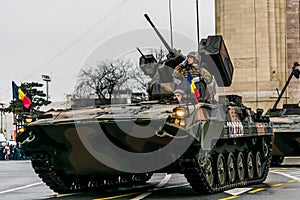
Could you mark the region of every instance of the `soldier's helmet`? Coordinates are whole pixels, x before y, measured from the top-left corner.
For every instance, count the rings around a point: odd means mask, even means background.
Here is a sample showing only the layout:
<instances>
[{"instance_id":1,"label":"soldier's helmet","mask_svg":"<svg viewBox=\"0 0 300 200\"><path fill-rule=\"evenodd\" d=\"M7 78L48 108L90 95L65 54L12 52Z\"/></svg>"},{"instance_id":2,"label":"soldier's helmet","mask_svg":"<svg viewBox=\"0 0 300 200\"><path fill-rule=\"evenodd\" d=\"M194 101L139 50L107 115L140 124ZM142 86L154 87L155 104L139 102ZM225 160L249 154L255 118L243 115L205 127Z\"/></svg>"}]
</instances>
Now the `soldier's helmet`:
<instances>
[{"instance_id":1,"label":"soldier's helmet","mask_svg":"<svg viewBox=\"0 0 300 200\"><path fill-rule=\"evenodd\" d=\"M173 92L175 93L173 94L178 93L182 95L184 95L184 91L180 89L177 89Z\"/></svg>"},{"instance_id":2,"label":"soldier's helmet","mask_svg":"<svg viewBox=\"0 0 300 200\"><path fill-rule=\"evenodd\" d=\"M199 52L192 51L188 53L187 56L188 57L193 57L199 64L200 58L200 57L198 53Z\"/></svg>"}]
</instances>

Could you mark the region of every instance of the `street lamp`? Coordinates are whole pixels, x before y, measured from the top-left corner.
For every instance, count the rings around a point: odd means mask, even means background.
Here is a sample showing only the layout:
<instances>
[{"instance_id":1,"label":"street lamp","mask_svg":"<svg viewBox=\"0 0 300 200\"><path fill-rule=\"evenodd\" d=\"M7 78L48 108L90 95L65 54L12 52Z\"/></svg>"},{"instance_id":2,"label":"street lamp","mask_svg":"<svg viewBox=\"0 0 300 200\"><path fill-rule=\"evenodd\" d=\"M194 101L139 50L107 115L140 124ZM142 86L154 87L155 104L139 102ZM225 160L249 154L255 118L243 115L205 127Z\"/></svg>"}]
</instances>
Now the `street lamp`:
<instances>
[{"instance_id":1,"label":"street lamp","mask_svg":"<svg viewBox=\"0 0 300 200\"><path fill-rule=\"evenodd\" d=\"M2 103L0 103L1 107L0 109L1 113L1 126L0 133L3 133L3 114L4 106L3 108L4 104Z\"/></svg>"},{"instance_id":2,"label":"street lamp","mask_svg":"<svg viewBox=\"0 0 300 200\"><path fill-rule=\"evenodd\" d=\"M51 80L51 77L48 75L42 75L42 78L45 82L46 80L46 96L47 102L49 97L48 94L48 82L52 81Z\"/></svg>"}]
</instances>

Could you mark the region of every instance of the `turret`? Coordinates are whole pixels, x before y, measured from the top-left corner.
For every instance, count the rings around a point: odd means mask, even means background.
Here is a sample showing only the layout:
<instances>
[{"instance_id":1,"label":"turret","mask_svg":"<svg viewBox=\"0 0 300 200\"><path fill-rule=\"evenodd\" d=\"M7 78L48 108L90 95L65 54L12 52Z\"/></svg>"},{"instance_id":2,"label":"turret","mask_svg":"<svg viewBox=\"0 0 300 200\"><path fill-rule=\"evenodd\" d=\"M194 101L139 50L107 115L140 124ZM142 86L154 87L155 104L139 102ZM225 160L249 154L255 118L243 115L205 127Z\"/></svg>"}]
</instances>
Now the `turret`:
<instances>
[{"instance_id":1,"label":"turret","mask_svg":"<svg viewBox=\"0 0 300 200\"><path fill-rule=\"evenodd\" d=\"M172 76L174 68L179 64L183 62L187 58L181 52L180 50L172 49L157 29L147 14L144 14L145 17L160 39L165 46L168 51L167 59L157 62L153 55L144 55L141 50L137 48L141 55L139 62L140 67L144 73L152 78L150 85L149 92L150 97L152 92L162 94L158 91L161 89L161 83L168 83L170 84L166 87L171 90L166 92L172 94L173 87L173 76ZM215 78L217 85L221 87L229 87L232 82L234 68L230 59L229 54L226 47L223 39L221 35L214 36L208 36L207 39L202 39L199 46L198 52L201 58L200 65L205 67ZM160 84L157 89L155 84Z\"/></svg>"}]
</instances>

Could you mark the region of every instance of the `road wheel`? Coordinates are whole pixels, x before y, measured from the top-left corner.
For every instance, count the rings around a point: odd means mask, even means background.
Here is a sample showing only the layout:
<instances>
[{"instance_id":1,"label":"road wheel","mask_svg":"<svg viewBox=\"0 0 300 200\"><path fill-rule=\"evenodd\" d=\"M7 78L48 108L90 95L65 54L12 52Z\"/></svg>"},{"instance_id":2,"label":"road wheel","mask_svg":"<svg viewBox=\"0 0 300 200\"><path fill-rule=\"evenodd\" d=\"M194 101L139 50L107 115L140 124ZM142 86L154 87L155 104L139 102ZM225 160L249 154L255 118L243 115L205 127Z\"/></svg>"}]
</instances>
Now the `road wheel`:
<instances>
[{"instance_id":1,"label":"road wheel","mask_svg":"<svg viewBox=\"0 0 300 200\"><path fill-rule=\"evenodd\" d=\"M219 154L217 160L216 166L217 172L218 184L220 185L224 185L226 180L226 172L225 168L226 170L225 160L224 156L221 154Z\"/></svg>"},{"instance_id":2,"label":"road wheel","mask_svg":"<svg viewBox=\"0 0 300 200\"><path fill-rule=\"evenodd\" d=\"M252 179L254 176L254 158L252 152L249 152L247 156L247 174L249 179Z\"/></svg>"},{"instance_id":3,"label":"road wheel","mask_svg":"<svg viewBox=\"0 0 300 200\"><path fill-rule=\"evenodd\" d=\"M262 175L262 168L261 155L259 151L256 153L256 158L255 159L256 163L255 167L256 165L256 173L257 177L261 177Z\"/></svg>"},{"instance_id":4,"label":"road wheel","mask_svg":"<svg viewBox=\"0 0 300 200\"><path fill-rule=\"evenodd\" d=\"M235 180L236 173L235 168L235 164L234 157L233 153L229 153L228 157L227 158L227 167L228 179L230 183L233 183Z\"/></svg>"},{"instance_id":5,"label":"road wheel","mask_svg":"<svg viewBox=\"0 0 300 200\"><path fill-rule=\"evenodd\" d=\"M204 169L205 177L208 185L211 186L214 184L214 180L213 165L212 157L209 155L205 158Z\"/></svg>"},{"instance_id":6,"label":"road wheel","mask_svg":"<svg viewBox=\"0 0 300 200\"><path fill-rule=\"evenodd\" d=\"M268 143L267 142L267 138L262 138L262 150L263 156L265 159L268 155L269 151Z\"/></svg>"},{"instance_id":7,"label":"road wheel","mask_svg":"<svg viewBox=\"0 0 300 200\"><path fill-rule=\"evenodd\" d=\"M239 181L242 181L244 179L245 175L244 159L244 157L242 153L240 151L237 156L236 162L237 164L236 163L237 169L237 177Z\"/></svg>"}]
</instances>

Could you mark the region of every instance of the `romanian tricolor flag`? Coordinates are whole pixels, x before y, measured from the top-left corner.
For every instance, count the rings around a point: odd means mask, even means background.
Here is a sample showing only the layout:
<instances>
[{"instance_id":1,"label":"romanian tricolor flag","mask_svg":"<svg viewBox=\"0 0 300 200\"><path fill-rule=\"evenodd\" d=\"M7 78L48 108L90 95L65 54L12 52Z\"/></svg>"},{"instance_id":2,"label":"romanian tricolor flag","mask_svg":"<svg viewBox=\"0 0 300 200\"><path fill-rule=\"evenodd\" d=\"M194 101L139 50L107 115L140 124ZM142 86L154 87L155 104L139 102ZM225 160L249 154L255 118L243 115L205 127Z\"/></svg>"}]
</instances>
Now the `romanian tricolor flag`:
<instances>
[{"instance_id":1,"label":"romanian tricolor flag","mask_svg":"<svg viewBox=\"0 0 300 200\"><path fill-rule=\"evenodd\" d=\"M191 92L194 93L196 100L197 103L198 101L199 96L200 98L200 94L197 88L196 87L195 83L189 71L188 72L187 77L188 83L189 83L191 88Z\"/></svg>"},{"instance_id":2,"label":"romanian tricolor flag","mask_svg":"<svg viewBox=\"0 0 300 200\"><path fill-rule=\"evenodd\" d=\"M22 102L25 108L28 109L29 109L32 103L31 101L24 93L15 83L16 82L12 81L13 95L13 99L18 99L22 100Z\"/></svg>"}]
</instances>

